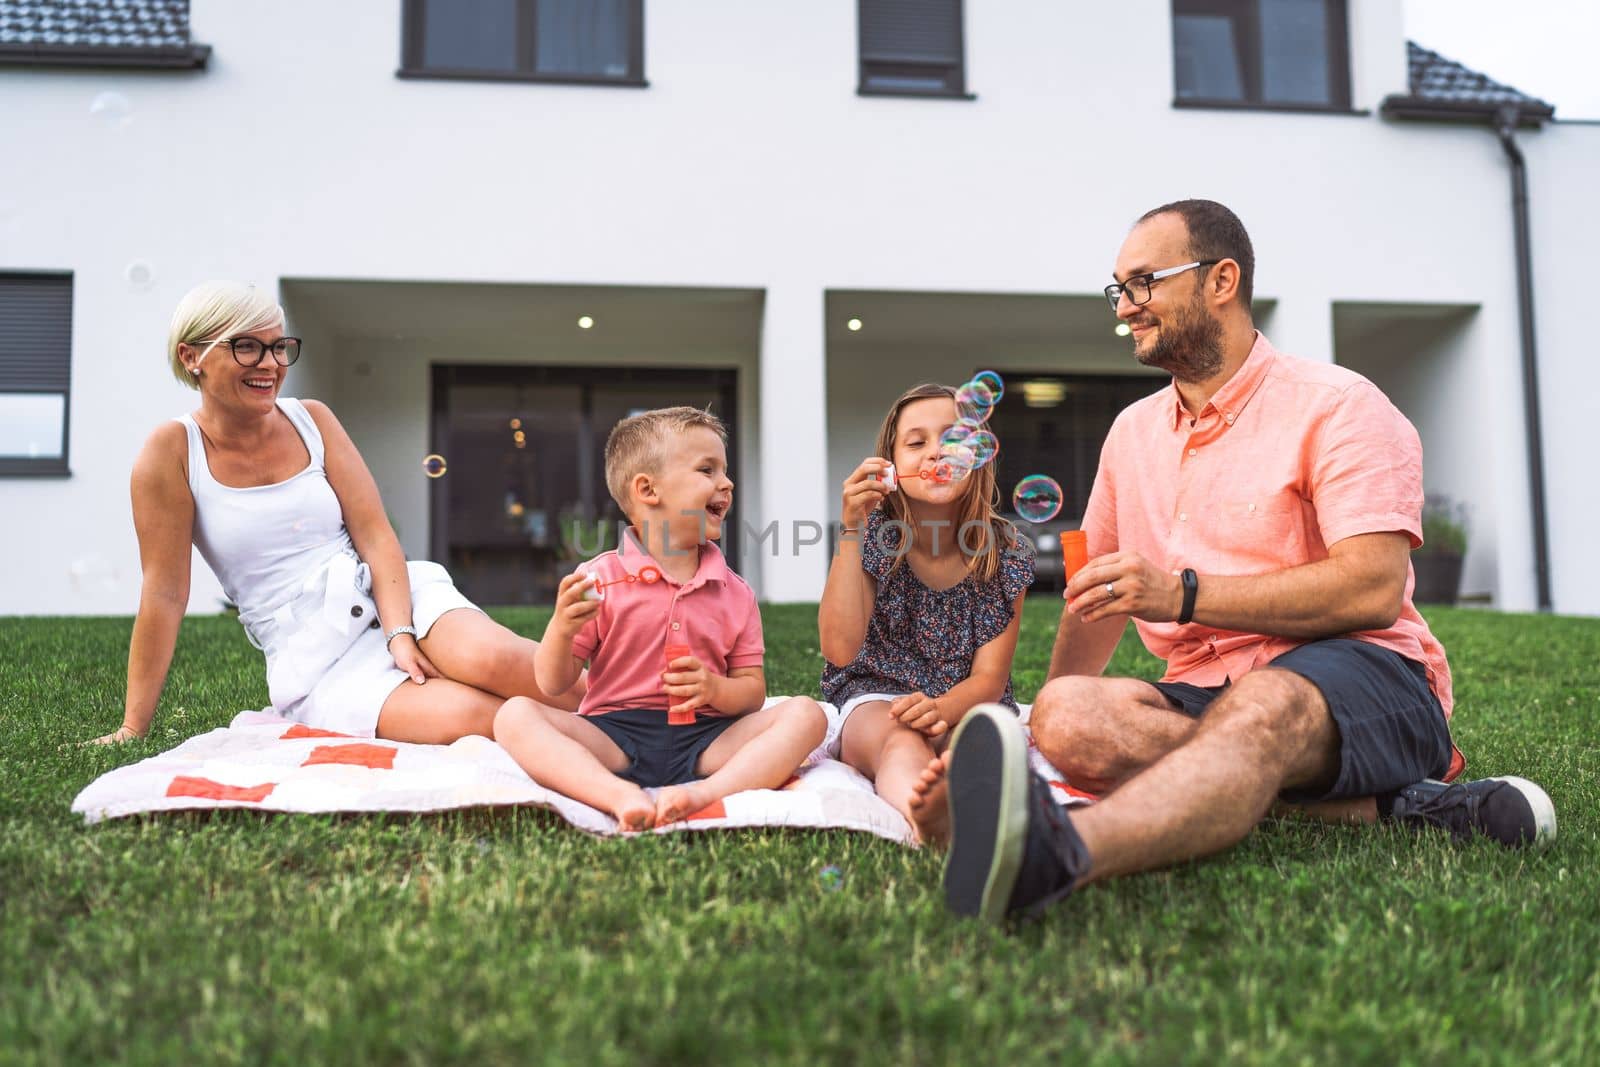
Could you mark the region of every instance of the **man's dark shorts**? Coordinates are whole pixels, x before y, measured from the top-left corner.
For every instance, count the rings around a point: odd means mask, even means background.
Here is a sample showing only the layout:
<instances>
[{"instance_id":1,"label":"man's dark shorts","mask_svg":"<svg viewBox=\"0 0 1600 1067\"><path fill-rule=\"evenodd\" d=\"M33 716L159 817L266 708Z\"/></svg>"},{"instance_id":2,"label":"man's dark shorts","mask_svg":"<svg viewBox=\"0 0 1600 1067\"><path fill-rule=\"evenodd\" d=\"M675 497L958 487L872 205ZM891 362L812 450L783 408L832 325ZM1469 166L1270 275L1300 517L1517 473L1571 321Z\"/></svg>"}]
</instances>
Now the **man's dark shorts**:
<instances>
[{"instance_id":1,"label":"man's dark shorts","mask_svg":"<svg viewBox=\"0 0 1600 1067\"><path fill-rule=\"evenodd\" d=\"M1447 723L1439 702L1428 687L1424 665L1377 645L1349 638L1336 638L1304 644L1275 658L1270 665L1300 675L1317 686L1327 703L1341 737L1339 774L1328 791L1290 790L1281 795L1285 801L1305 802L1363 797L1402 788L1425 778L1441 778L1449 771L1452 749ZM1197 719L1226 687L1202 687L1179 682L1154 683L1176 710Z\"/></svg>"},{"instance_id":2,"label":"man's dark shorts","mask_svg":"<svg viewBox=\"0 0 1600 1067\"><path fill-rule=\"evenodd\" d=\"M609 737L631 761L619 776L642 787L677 785L704 777L695 771L699 758L720 735L738 721L738 717L699 715L693 724L669 725L666 709L624 709L591 716L589 720Z\"/></svg>"}]
</instances>

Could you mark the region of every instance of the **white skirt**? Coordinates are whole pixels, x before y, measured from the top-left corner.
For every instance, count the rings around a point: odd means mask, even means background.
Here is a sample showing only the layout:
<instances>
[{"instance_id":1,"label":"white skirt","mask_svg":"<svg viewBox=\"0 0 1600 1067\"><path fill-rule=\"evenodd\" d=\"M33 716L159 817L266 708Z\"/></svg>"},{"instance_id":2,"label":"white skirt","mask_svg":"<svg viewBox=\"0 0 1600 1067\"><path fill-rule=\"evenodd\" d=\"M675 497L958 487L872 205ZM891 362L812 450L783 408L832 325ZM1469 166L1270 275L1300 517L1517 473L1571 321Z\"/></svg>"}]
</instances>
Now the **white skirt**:
<instances>
[{"instance_id":1,"label":"white skirt","mask_svg":"<svg viewBox=\"0 0 1600 1067\"><path fill-rule=\"evenodd\" d=\"M410 677L396 666L387 647L372 596L369 566L344 555L335 558L321 574L309 580L300 596L279 617L275 638L266 645L269 696L277 713L314 727L362 737L374 737L380 711L391 693ZM447 571L436 562L408 561L413 623L420 641L443 614L461 608L478 609L454 587Z\"/></svg>"}]
</instances>

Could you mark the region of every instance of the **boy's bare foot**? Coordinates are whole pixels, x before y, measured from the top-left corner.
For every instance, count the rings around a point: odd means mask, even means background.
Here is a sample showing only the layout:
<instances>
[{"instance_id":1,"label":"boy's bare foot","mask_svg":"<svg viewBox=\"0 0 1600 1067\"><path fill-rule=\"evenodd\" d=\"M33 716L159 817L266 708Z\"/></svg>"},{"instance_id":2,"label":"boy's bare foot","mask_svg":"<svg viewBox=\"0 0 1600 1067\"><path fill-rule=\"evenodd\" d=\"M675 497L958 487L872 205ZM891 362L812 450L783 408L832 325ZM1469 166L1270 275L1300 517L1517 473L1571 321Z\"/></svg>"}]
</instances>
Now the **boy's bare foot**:
<instances>
[{"instance_id":1,"label":"boy's bare foot","mask_svg":"<svg viewBox=\"0 0 1600 1067\"><path fill-rule=\"evenodd\" d=\"M611 811L621 830L629 832L636 832L650 829L655 823L656 808L651 799L642 789L633 786L630 793L625 794L611 806Z\"/></svg>"},{"instance_id":2,"label":"boy's bare foot","mask_svg":"<svg viewBox=\"0 0 1600 1067\"><path fill-rule=\"evenodd\" d=\"M912 787L912 793L908 801L913 828L922 843L943 846L949 840L949 815L947 799L947 773L950 753L947 752L932 759Z\"/></svg>"},{"instance_id":3,"label":"boy's bare foot","mask_svg":"<svg viewBox=\"0 0 1600 1067\"><path fill-rule=\"evenodd\" d=\"M716 799L705 787L703 782L665 787L658 793L654 812L656 825L662 826L685 819L709 806Z\"/></svg>"}]
</instances>

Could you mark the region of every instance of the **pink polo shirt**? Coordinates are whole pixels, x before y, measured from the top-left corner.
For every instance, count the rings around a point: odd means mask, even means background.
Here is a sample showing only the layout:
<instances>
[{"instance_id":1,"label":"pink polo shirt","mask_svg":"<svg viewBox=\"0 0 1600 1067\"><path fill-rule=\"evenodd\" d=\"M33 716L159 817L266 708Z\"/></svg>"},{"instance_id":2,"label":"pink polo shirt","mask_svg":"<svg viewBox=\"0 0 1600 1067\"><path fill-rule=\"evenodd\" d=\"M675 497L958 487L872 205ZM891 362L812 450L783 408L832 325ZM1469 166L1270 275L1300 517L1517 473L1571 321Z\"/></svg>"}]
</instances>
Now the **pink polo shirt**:
<instances>
[{"instance_id":1,"label":"pink polo shirt","mask_svg":"<svg viewBox=\"0 0 1600 1067\"><path fill-rule=\"evenodd\" d=\"M684 644L713 672L725 676L733 669L763 665L764 647L760 617L753 590L727 566L718 545L708 541L700 546L697 570L688 583L673 582L629 530L616 550L601 554L584 565L608 583L598 613L582 626L573 643L573 654L589 662L588 688L578 713L590 716L620 709L655 708L664 712L670 701L663 688L664 650L668 644Z\"/></svg>"},{"instance_id":2,"label":"pink polo shirt","mask_svg":"<svg viewBox=\"0 0 1600 1067\"><path fill-rule=\"evenodd\" d=\"M1416 430L1371 382L1348 369L1280 354L1259 331L1249 357L1192 421L1173 385L1122 411L1106 439L1083 523L1091 558L1121 550L1135 551L1173 574L1187 567L1204 576L1265 574L1328 558L1328 546L1357 534L1403 531L1414 547L1421 544L1422 450ZM1218 687L1305 642L1206 626L1134 621L1147 649L1168 663L1164 680ZM1453 709L1451 677L1444 650L1410 601L1415 578L1408 565L1404 607L1393 627L1347 635L1388 648L1424 665L1431 688L1448 717Z\"/></svg>"}]
</instances>

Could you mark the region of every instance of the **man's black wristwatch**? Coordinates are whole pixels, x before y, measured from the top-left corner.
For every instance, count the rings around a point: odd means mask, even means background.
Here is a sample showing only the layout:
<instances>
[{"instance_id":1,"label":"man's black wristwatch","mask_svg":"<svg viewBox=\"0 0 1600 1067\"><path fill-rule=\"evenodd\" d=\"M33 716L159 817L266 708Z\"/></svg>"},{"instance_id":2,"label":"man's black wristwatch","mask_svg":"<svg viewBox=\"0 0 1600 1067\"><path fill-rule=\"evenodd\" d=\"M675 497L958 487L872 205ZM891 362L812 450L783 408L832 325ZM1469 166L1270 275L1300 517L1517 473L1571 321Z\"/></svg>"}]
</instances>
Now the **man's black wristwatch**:
<instances>
[{"instance_id":1,"label":"man's black wristwatch","mask_svg":"<svg viewBox=\"0 0 1600 1067\"><path fill-rule=\"evenodd\" d=\"M1198 578L1196 572L1191 568L1185 568L1181 573L1181 579L1183 590L1183 597L1181 610L1177 622L1181 625L1186 625L1192 621L1198 589Z\"/></svg>"}]
</instances>

